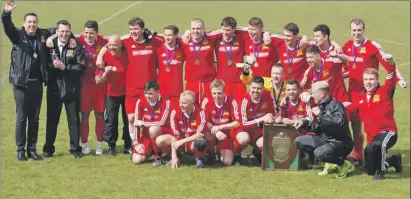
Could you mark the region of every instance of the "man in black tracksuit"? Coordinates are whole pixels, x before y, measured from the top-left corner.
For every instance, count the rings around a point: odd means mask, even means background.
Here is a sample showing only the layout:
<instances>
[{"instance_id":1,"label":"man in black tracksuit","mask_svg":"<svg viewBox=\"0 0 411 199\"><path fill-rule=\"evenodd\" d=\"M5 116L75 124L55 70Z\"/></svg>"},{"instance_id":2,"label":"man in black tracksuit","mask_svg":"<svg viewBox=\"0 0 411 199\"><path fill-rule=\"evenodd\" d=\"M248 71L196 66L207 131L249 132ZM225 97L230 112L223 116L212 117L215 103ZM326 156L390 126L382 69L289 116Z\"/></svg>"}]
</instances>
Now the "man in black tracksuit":
<instances>
[{"instance_id":1,"label":"man in black tracksuit","mask_svg":"<svg viewBox=\"0 0 411 199\"><path fill-rule=\"evenodd\" d=\"M49 82L47 92L47 113L46 136L46 141L43 148L44 157L49 157L53 156L55 149L54 144L57 132L57 129L63 104L65 105L67 116L70 138L70 151L75 158L82 158L80 143L79 111L80 77L85 68L84 52L81 45L77 43L76 47L73 48L69 47L68 43L71 33L71 26L69 22L65 20L61 20L57 24L56 34L59 36L53 40L54 47L51 50L51 57L49 71Z\"/></svg>"},{"instance_id":2,"label":"man in black tracksuit","mask_svg":"<svg viewBox=\"0 0 411 199\"><path fill-rule=\"evenodd\" d=\"M315 136L311 135L300 136L295 139L295 142L300 151L304 153L312 154L320 161L326 163L324 171L319 173L319 175L327 175L332 168L338 168L340 172L335 176L338 178L342 178L346 177L347 173L352 172L355 168L349 161L345 161L346 156L353 150L353 142L348 124L347 116L343 105L329 96L329 85L325 80L312 84L312 94L317 106L312 109L313 114L316 115L316 120L310 121L306 119L296 121L295 126L297 128L303 128L316 134Z\"/></svg>"},{"instance_id":3,"label":"man in black tracksuit","mask_svg":"<svg viewBox=\"0 0 411 199\"><path fill-rule=\"evenodd\" d=\"M39 115L41 108L43 93L43 84L46 85L48 81L47 71L49 56L49 52L45 45L45 41L51 34L48 30L37 28L38 19L36 13L29 13L24 16L24 27L20 29L16 28L13 23L11 17L11 13L15 6L13 1L7 1L1 17L5 33L12 43L10 71L9 72L9 83L13 85L13 90L16 107L16 119L15 134L17 149L17 159L21 161L27 160L25 153L25 146L27 140L27 149L28 157L38 161L43 159L36 152L36 146L38 137L39 121ZM28 119L28 128L26 133L26 125Z\"/></svg>"}]
</instances>

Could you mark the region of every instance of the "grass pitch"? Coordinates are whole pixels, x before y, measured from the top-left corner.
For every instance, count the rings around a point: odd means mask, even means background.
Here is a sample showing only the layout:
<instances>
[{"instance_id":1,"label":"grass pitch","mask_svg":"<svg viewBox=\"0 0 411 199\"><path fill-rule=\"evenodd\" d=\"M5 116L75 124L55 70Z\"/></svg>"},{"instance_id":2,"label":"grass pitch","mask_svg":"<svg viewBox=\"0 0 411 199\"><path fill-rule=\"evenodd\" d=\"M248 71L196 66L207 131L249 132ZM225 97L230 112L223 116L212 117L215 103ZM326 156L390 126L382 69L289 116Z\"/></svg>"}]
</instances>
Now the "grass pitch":
<instances>
[{"instance_id":1,"label":"grass pitch","mask_svg":"<svg viewBox=\"0 0 411 199\"><path fill-rule=\"evenodd\" d=\"M389 173L384 181L372 182L371 177L359 172L343 180L336 180L330 176L322 177L316 176L317 171L287 172L265 172L255 167L235 167L198 169L190 165L174 170L168 167L152 168L150 164L136 166L131 163L126 155L119 155L115 157L105 157L87 156L79 160L72 158L68 151L68 135L66 118L63 111L60 123L56 143L56 157L39 162L29 161L20 163L16 160L14 131L15 119L15 107L13 98L12 87L8 82L11 44L6 36L2 34L2 89L1 178L1 198L227 198L377 198L409 198L410 194L410 90L398 88L395 94L395 114L399 131L399 141L388 153L402 152L403 156L404 172L401 174ZM90 1L60 2L45 1L41 2L27 1L17 2L18 6L12 16L16 27L21 25L25 13L34 12L38 14L41 28L53 27L58 20L67 18L72 24L73 33L81 33L85 20L92 19L103 22L100 27L101 34L128 33L127 20L133 16L139 16L144 19L148 28L161 32L164 25L177 24L182 31L188 29L190 19L194 17L204 18L207 29L217 29L223 16L234 16L241 26L245 26L249 18L256 16L262 17L266 30L281 33L284 25L289 22L294 22L299 25L301 33L312 37L312 28L319 23L329 24L331 31L331 37L341 45L349 39L349 21L356 16L365 20L367 38L377 41L384 47L385 52L393 54L397 61L397 67L410 84L410 2L219 2L215 1L203 2L148 2L136 3L128 9L123 9L135 2ZM44 96L40 121L38 148L40 153L45 138L46 100ZM91 116L90 147L95 148L94 121ZM123 142L119 141L119 151Z\"/></svg>"}]
</instances>

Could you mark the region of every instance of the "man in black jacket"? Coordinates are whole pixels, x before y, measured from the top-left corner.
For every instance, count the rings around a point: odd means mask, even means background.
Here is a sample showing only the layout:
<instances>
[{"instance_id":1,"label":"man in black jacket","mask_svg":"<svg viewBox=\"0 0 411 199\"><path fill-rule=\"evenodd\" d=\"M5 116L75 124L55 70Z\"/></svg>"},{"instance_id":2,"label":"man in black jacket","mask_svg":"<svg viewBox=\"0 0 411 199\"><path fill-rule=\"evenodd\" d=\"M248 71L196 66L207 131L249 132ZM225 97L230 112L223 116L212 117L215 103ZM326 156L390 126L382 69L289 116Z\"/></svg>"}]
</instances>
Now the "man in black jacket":
<instances>
[{"instance_id":1,"label":"man in black jacket","mask_svg":"<svg viewBox=\"0 0 411 199\"><path fill-rule=\"evenodd\" d=\"M54 47L51 50L51 62L49 70L49 80L47 92L47 113L46 136L46 141L43 148L44 157L49 157L53 156L55 149L54 144L57 132L57 129L61 113L62 106L64 103L67 115L70 138L70 151L75 158L82 158L81 149L79 142L80 137L79 128L79 105L80 83L80 77L85 68L84 52L81 45L77 43L76 47L72 48L68 45L69 38L71 34L71 26L69 22L65 20L61 20L57 24L56 30L58 37L53 40Z\"/></svg>"},{"instance_id":2,"label":"man in black jacket","mask_svg":"<svg viewBox=\"0 0 411 199\"><path fill-rule=\"evenodd\" d=\"M36 146L38 137L39 121L39 115L41 107L43 92L43 84L46 85L48 80L47 72L47 68L49 57L49 52L45 45L46 39L51 35L48 30L37 28L38 19L36 13L29 13L24 16L23 28L19 29L14 26L11 17L11 13L16 7L13 0L7 0L5 7L1 17L5 32L13 45L11 52L11 61L9 75L9 83L13 85L13 90L16 107L16 122L15 133L17 149L17 159L21 161L27 160L25 153L26 138L27 139L27 149L28 157L38 161L43 159L36 152ZM28 128L26 137L26 125L28 119Z\"/></svg>"},{"instance_id":3,"label":"man in black jacket","mask_svg":"<svg viewBox=\"0 0 411 199\"><path fill-rule=\"evenodd\" d=\"M319 173L319 175L327 175L334 165L340 171L335 178L345 178L348 172L352 172L356 169L349 161L345 161L346 156L353 150L353 142L349 128L346 113L343 105L329 96L329 85L325 80L312 84L312 95L315 101L318 105L312 109L313 114L316 115L316 120L312 121L305 119L296 121L295 126L297 129L304 128L311 132L317 133L315 136L311 135L301 136L296 138L295 142L300 151L304 153L313 153L318 160L326 163L324 167L324 171Z\"/></svg>"}]
</instances>

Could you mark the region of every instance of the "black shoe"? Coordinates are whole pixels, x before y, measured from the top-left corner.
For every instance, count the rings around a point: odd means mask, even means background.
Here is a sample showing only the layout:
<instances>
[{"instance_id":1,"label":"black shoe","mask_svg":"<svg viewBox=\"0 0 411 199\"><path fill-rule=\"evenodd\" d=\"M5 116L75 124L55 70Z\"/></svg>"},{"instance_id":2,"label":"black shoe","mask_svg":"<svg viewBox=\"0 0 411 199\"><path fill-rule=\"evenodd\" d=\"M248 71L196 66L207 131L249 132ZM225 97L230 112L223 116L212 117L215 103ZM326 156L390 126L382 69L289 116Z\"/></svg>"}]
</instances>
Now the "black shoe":
<instances>
[{"instance_id":1,"label":"black shoe","mask_svg":"<svg viewBox=\"0 0 411 199\"><path fill-rule=\"evenodd\" d=\"M77 159L79 159L83 157L82 153L77 151L76 152L72 152L72 156Z\"/></svg>"},{"instance_id":2,"label":"black shoe","mask_svg":"<svg viewBox=\"0 0 411 199\"><path fill-rule=\"evenodd\" d=\"M233 165L236 166L241 166L241 159L242 159L241 155L234 155Z\"/></svg>"},{"instance_id":3,"label":"black shoe","mask_svg":"<svg viewBox=\"0 0 411 199\"><path fill-rule=\"evenodd\" d=\"M17 157L18 161L27 161L28 158L26 157L25 152L26 151L20 151L18 152L17 153Z\"/></svg>"},{"instance_id":4,"label":"black shoe","mask_svg":"<svg viewBox=\"0 0 411 199\"><path fill-rule=\"evenodd\" d=\"M395 170L395 172L400 173L403 171L402 160L401 154L395 154L391 156L392 161L391 166L393 166Z\"/></svg>"},{"instance_id":5,"label":"black shoe","mask_svg":"<svg viewBox=\"0 0 411 199\"><path fill-rule=\"evenodd\" d=\"M210 153L208 154L207 155L207 159L206 163L209 165L214 165L216 161L216 154L214 153Z\"/></svg>"},{"instance_id":6,"label":"black shoe","mask_svg":"<svg viewBox=\"0 0 411 199\"><path fill-rule=\"evenodd\" d=\"M42 156L44 158L42 159L47 158L53 157L53 153L48 152L44 152Z\"/></svg>"},{"instance_id":7,"label":"black shoe","mask_svg":"<svg viewBox=\"0 0 411 199\"><path fill-rule=\"evenodd\" d=\"M252 153L257 161L258 165L261 165L262 161L262 152L261 151L257 151L256 148L254 148Z\"/></svg>"},{"instance_id":8,"label":"black shoe","mask_svg":"<svg viewBox=\"0 0 411 199\"><path fill-rule=\"evenodd\" d=\"M115 148L110 147L107 151L107 155L112 156L116 156L116 152Z\"/></svg>"},{"instance_id":9,"label":"black shoe","mask_svg":"<svg viewBox=\"0 0 411 199\"><path fill-rule=\"evenodd\" d=\"M28 158L32 158L34 160L43 160L43 157L42 157L35 152L37 151L29 151L28 154Z\"/></svg>"},{"instance_id":10,"label":"black shoe","mask_svg":"<svg viewBox=\"0 0 411 199\"><path fill-rule=\"evenodd\" d=\"M384 177L384 172L379 170L377 170L373 177L373 180L382 180Z\"/></svg>"}]
</instances>

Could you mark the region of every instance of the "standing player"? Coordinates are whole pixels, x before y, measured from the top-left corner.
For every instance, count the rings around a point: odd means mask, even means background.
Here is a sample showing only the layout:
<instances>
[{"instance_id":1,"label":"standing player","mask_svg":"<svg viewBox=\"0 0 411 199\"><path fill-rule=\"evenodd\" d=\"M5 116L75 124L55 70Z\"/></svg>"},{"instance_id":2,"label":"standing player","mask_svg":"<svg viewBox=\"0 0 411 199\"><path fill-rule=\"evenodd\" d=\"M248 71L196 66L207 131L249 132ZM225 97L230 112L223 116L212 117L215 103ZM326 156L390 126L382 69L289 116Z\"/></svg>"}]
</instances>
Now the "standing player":
<instances>
[{"instance_id":1,"label":"standing player","mask_svg":"<svg viewBox=\"0 0 411 199\"><path fill-rule=\"evenodd\" d=\"M234 141L234 165L240 165L241 157L240 153L243 148L248 144L254 146L253 153L259 163L261 163L261 153L263 145L263 127L264 123L274 123L274 117L273 115L274 109L271 97L269 96L268 92L264 92L264 79L260 76L254 76L251 81L250 88L250 93L245 96L242 100L240 109L241 119L241 127L236 130L231 132L231 137Z\"/></svg>"},{"instance_id":2,"label":"standing player","mask_svg":"<svg viewBox=\"0 0 411 199\"><path fill-rule=\"evenodd\" d=\"M250 38L245 41L245 52L248 57L247 62L252 64L252 69L255 75L265 77L270 77L270 70L273 65L278 62L278 57L276 51L276 47L283 42L282 37L271 37L272 40L270 44L263 43L263 27L264 29L262 18L254 17L249 20L248 30Z\"/></svg>"},{"instance_id":3,"label":"standing player","mask_svg":"<svg viewBox=\"0 0 411 199\"><path fill-rule=\"evenodd\" d=\"M397 141L398 137L397 133L398 131L394 117L393 93L395 88L396 76L396 67L392 55L384 54L382 58L383 58L387 65L385 65L388 72L387 78L384 85L380 86L378 70L374 68L366 68L363 74L363 83L366 93L360 95L350 108L358 108L364 123L364 129L367 134L367 145L365 149L365 153L366 167L369 175L374 175L372 180L380 180L384 178L384 175L388 167L393 166L397 172L402 172L402 167L401 154L396 154L386 159L387 151L388 149L394 146Z\"/></svg>"},{"instance_id":4,"label":"standing player","mask_svg":"<svg viewBox=\"0 0 411 199\"><path fill-rule=\"evenodd\" d=\"M148 81L144 87L144 98L143 96L136 101L135 120L134 125L136 128L131 134L133 149L132 161L136 164L143 163L154 151L154 161L152 164L154 167L162 165L161 156L162 153L161 148L157 147L156 139L160 134L169 134L169 125L168 120L171 103L169 99L165 96L160 95L159 84L155 81Z\"/></svg>"},{"instance_id":5,"label":"standing player","mask_svg":"<svg viewBox=\"0 0 411 199\"><path fill-rule=\"evenodd\" d=\"M95 128L97 139L96 155L102 155L103 151L102 141L103 141L104 122L104 118L105 88L105 84L96 84L95 77L96 66L95 64L97 56L102 46L106 45L107 40L97 33L99 30L97 21L89 20L84 24L84 33L75 39L82 45L85 52L86 69L81 78L80 112L80 135L83 151L82 149L83 154L90 154L90 149L88 145L89 125L89 119L90 113L93 109L96 121Z\"/></svg>"},{"instance_id":6,"label":"standing player","mask_svg":"<svg viewBox=\"0 0 411 199\"><path fill-rule=\"evenodd\" d=\"M208 33L206 34L203 20L197 18L191 21L190 36L190 40L188 44L184 44L184 51L186 56L186 60L185 75L186 85L185 89L190 90L194 92L199 104L204 97L210 94L209 88L211 81L215 80L216 74L216 69L214 65L214 51L215 47L216 35L214 32ZM215 31L216 34L220 31Z\"/></svg>"},{"instance_id":7,"label":"standing player","mask_svg":"<svg viewBox=\"0 0 411 199\"><path fill-rule=\"evenodd\" d=\"M144 84L150 80L157 80L156 63L156 57L155 53L157 48L161 45L160 41L154 37L151 39L145 35L145 22L140 18L135 17L128 21L129 29L129 36L123 39L122 41L127 51L129 61L127 73L126 90L126 98L125 102L126 106L126 111L128 116L129 128L131 132L134 128L134 114L136 102L144 93ZM131 153L131 141L128 135L125 139L125 153ZM103 48L99 54L99 57L103 55L107 51ZM97 63L103 63L100 59Z\"/></svg>"},{"instance_id":8,"label":"standing player","mask_svg":"<svg viewBox=\"0 0 411 199\"><path fill-rule=\"evenodd\" d=\"M163 36L165 43L158 48L156 53L158 62L158 80L160 85L162 89L160 90L163 95L168 96L170 100L173 105L177 105L179 96L183 90L183 64L185 60L184 50L182 44L178 40L178 34L179 30L177 26L173 25L169 25L164 28L164 36Z\"/></svg>"},{"instance_id":9,"label":"standing player","mask_svg":"<svg viewBox=\"0 0 411 199\"><path fill-rule=\"evenodd\" d=\"M103 138L109 144L108 155L116 156L115 148L118 137L118 115L120 107L121 105L122 109L123 126L127 127L127 116L125 112L126 77L128 61L126 53L122 47L121 39L118 35L114 35L109 38L108 47L109 52L104 55L103 60L108 65L101 69L96 70L96 80L97 84L102 84L107 86L107 96L105 101L106 119L104 125L104 131ZM129 137L129 132L128 128L123 128L123 137ZM96 151L96 153L100 155L103 151Z\"/></svg>"},{"instance_id":10,"label":"standing player","mask_svg":"<svg viewBox=\"0 0 411 199\"><path fill-rule=\"evenodd\" d=\"M281 115L282 123L288 125L294 125L296 121L296 120L303 119L307 119L312 121L314 118L311 110L314 106L314 101L310 100L308 103L302 102L304 101L300 99L300 89L301 89L300 85L297 80L292 79L288 79L287 81L286 90L288 98L285 105L281 107ZM300 129L300 135L302 136L308 134L309 132L304 129Z\"/></svg>"},{"instance_id":11,"label":"standing player","mask_svg":"<svg viewBox=\"0 0 411 199\"><path fill-rule=\"evenodd\" d=\"M226 17L221 22L222 38L216 41L217 68L217 78L223 80L225 84L225 90L226 94L232 98L243 97L246 93L246 88L239 78L241 73L241 68L236 67L236 63L240 63L243 61L244 49L244 44L245 40L248 36L246 32L236 30L237 26L237 21L232 17Z\"/></svg>"},{"instance_id":12,"label":"standing player","mask_svg":"<svg viewBox=\"0 0 411 199\"><path fill-rule=\"evenodd\" d=\"M380 63L387 71L389 67L387 62L382 58L385 54L381 46L377 42L364 38L365 22L360 19L353 19L350 24L351 34L353 39L346 42L343 47L343 52L352 58L351 59L344 75L345 77L349 77L349 84L348 91L353 101L357 101L358 98L363 90L363 73L366 68L374 68L378 70ZM362 128L361 122L359 116L355 112L351 115L353 128L358 129L354 131L354 157L357 159L359 163L363 160L363 148L364 136L361 130ZM407 84L404 79L397 70L396 75L398 83L401 87L406 87Z\"/></svg>"},{"instance_id":13,"label":"standing player","mask_svg":"<svg viewBox=\"0 0 411 199\"><path fill-rule=\"evenodd\" d=\"M239 119L239 113L237 101L233 98L226 95L225 92L225 83L221 80L217 79L212 82L210 87L212 95L212 99L210 98L206 98L203 100L202 107L205 110L207 118L207 126L213 138L211 139L212 141L208 143L209 155L210 157L214 157L215 140L218 139L218 149L221 158L224 165L231 165L233 162L233 147L232 140L230 137L230 132L236 130L236 128L240 126Z\"/></svg>"},{"instance_id":14,"label":"standing player","mask_svg":"<svg viewBox=\"0 0 411 199\"><path fill-rule=\"evenodd\" d=\"M265 77L263 77L264 81L264 85L263 89L271 93L272 101L274 105L275 112L275 116L279 116L280 104L281 100L282 101L286 94L285 89L284 78L284 70L282 65L278 63L276 63L271 69L271 78ZM249 73L251 73L249 67L245 67L240 78L243 83L249 86L252 82L253 76Z\"/></svg>"},{"instance_id":15,"label":"standing player","mask_svg":"<svg viewBox=\"0 0 411 199\"><path fill-rule=\"evenodd\" d=\"M195 105L195 94L191 91L184 91L180 96L179 104L180 108L173 109L170 115L170 124L172 132L172 157L171 164L172 168L178 168L179 164L179 159L176 152L180 151L194 153L196 157L196 166L200 168L205 166L203 158L205 152L207 148L207 142L204 137L206 130L206 116L204 110L201 110L201 108Z\"/></svg>"}]
</instances>

